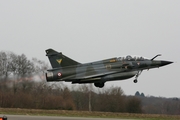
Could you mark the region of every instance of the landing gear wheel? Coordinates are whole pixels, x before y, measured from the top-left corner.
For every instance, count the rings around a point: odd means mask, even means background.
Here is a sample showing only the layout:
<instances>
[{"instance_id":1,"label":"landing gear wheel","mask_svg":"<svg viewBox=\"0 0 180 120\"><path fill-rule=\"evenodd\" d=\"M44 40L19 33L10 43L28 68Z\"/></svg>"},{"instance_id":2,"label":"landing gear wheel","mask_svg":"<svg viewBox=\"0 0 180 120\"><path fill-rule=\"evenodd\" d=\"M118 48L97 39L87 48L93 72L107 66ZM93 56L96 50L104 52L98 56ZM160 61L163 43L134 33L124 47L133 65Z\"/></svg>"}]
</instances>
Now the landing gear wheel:
<instances>
[{"instance_id":1,"label":"landing gear wheel","mask_svg":"<svg viewBox=\"0 0 180 120\"><path fill-rule=\"evenodd\" d=\"M136 78L133 82L136 83L138 82Z\"/></svg>"},{"instance_id":2,"label":"landing gear wheel","mask_svg":"<svg viewBox=\"0 0 180 120\"><path fill-rule=\"evenodd\" d=\"M139 70L135 77L135 80L132 82L136 83L139 81L137 80L139 76L142 72L142 69L140 72Z\"/></svg>"},{"instance_id":3,"label":"landing gear wheel","mask_svg":"<svg viewBox=\"0 0 180 120\"><path fill-rule=\"evenodd\" d=\"M103 83L99 82L101 83L94 83L95 86L100 88L104 87L104 83L102 82Z\"/></svg>"},{"instance_id":4,"label":"landing gear wheel","mask_svg":"<svg viewBox=\"0 0 180 120\"><path fill-rule=\"evenodd\" d=\"M104 87L104 83L100 83L99 86L99 88L103 88Z\"/></svg>"}]
</instances>

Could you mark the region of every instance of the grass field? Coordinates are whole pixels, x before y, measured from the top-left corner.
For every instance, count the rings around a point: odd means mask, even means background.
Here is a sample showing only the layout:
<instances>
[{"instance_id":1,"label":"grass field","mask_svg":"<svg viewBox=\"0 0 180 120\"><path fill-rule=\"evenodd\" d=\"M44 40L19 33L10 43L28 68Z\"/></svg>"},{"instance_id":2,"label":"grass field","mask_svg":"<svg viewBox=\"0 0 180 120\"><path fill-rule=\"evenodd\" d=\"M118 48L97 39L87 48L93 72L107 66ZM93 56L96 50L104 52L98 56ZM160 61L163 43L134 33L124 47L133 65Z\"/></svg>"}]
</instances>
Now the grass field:
<instances>
[{"instance_id":1,"label":"grass field","mask_svg":"<svg viewBox=\"0 0 180 120\"><path fill-rule=\"evenodd\" d=\"M0 114L4 114L6 115L10 114L15 115L29 115L50 116L60 116L77 117L91 117L108 118L118 118L135 119L140 119L157 120L180 120L180 115L169 115L151 114L139 114L125 113L121 113L103 112L98 112L80 111L76 111L58 110L47 110L33 109L29 109L11 108L0 108Z\"/></svg>"}]
</instances>

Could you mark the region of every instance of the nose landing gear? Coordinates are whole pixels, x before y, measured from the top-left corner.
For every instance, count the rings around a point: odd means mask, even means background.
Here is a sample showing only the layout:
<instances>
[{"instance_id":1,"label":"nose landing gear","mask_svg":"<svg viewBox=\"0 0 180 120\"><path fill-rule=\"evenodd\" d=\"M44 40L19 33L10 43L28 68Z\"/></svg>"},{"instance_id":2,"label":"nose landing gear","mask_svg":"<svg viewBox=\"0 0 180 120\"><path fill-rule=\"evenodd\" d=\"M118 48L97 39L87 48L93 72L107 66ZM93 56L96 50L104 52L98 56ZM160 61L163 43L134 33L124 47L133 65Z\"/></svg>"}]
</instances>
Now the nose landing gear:
<instances>
[{"instance_id":1,"label":"nose landing gear","mask_svg":"<svg viewBox=\"0 0 180 120\"><path fill-rule=\"evenodd\" d=\"M132 82L136 83L139 81L137 80L139 76L142 72L142 69L140 72L139 70L135 77L135 80Z\"/></svg>"},{"instance_id":2,"label":"nose landing gear","mask_svg":"<svg viewBox=\"0 0 180 120\"><path fill-rule=\"evenodd\" d=\"M136 83L138 82L136 78L133 82Z\"/></svg>"}]
</instances>

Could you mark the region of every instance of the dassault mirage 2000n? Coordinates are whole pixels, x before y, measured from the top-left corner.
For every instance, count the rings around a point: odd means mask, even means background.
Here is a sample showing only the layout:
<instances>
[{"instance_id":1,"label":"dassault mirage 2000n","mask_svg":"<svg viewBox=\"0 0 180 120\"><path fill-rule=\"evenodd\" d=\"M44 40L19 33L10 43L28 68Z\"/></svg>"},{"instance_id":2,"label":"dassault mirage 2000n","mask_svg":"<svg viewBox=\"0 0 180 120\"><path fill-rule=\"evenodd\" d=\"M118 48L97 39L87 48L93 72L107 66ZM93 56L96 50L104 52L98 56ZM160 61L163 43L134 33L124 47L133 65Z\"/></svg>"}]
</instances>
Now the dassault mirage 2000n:
<instances>
[{"instance_id":1,"label":"dassault mirage 2000n","mask_svg":"<svg viewBox=\"0 0 180 120\"><path fill-rule=\"evenodd\" d=\"M59 81L72 82L72 84L79 83L79 84L86 83L94 83L95 86L101 88L104 86L105 82L109 81L122 80L130 78L135 76L134 84L135 83L137 83L137 79L141 72L146 69L157 68L173 63L173 62L169 61L165 61L155 60L154 59L161 55L157 55L151 59L145 59L142 57L135 57L133 58L130 56L116 58L112 58L94 62L82 64L64 55L60 52L58 52L52 49L47 49L46 51L46 55L49 59L53 69L51 69L47 70L46 76L47 82Z\"/></svg>"}]
</instances>

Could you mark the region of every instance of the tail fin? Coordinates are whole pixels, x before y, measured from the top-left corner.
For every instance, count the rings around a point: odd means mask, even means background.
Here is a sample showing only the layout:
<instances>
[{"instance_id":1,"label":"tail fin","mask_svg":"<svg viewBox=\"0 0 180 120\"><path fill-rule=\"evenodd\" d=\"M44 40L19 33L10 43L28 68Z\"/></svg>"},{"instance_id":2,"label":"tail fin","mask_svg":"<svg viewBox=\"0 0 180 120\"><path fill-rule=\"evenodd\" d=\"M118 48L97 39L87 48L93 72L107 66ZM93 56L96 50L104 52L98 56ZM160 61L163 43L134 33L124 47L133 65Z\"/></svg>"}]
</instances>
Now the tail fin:
<instances>
[{"instance_id":1,"label":"tail fin","mask_svg":"<svg viewBox=\"0 0 180 120\"><path fill-rule=\"evenodd\" d=\"M64 55L60 52L60 53L52 49L47 49L46 52L46 57L47 55L51 64L52 68L64 67L74 65L81 64Z\"/></svg>"}]
</instances>

